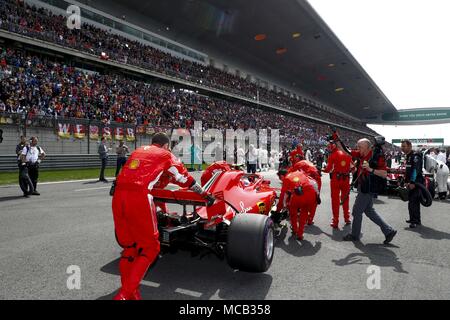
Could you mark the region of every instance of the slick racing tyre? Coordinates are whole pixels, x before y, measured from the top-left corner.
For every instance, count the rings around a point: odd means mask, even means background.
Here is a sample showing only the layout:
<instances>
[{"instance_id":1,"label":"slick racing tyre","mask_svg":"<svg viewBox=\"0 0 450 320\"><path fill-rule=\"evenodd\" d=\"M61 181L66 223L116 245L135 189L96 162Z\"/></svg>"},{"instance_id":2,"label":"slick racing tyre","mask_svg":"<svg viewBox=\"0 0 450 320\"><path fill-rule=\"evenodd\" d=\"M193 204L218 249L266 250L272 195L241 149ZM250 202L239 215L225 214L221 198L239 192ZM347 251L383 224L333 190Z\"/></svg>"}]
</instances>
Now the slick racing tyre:
<instances>
[{"instance_id":1,"label":"slick racing tyre","mask_svg":"<svg viewBox=\"0 0 450 320\"><path fill-rule=\"evenodd\" d=\"M250 272L264 272L268 270L272 262L274 251L274 229L272 219L265 215L255 214L238 214L232 221L228 231L227 241L226 256L229 265L234 269Z\"/></svg>"}]
</instances>

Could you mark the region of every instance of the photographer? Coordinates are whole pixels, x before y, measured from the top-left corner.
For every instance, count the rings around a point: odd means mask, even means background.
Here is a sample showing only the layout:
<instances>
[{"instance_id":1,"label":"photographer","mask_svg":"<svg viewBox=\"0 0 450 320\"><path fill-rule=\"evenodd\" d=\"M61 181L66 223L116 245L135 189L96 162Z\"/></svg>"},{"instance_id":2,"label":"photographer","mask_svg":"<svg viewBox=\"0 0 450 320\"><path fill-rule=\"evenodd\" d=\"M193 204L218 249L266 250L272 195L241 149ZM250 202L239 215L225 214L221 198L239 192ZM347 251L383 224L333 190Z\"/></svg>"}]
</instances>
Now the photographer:
<instances>
[{"instance_id":1,"label":"photographer","mask_svg":"<svg viewBox=\"0 0 450 320\"><path fill-rule=\"evenodd\" d=\"M420 189L414 184L418 183L423 184L424 182L424 178L422 174L423 160L422 154L419 152L414 152L412 149L412 145L411 141L407 140L403 140L401 143L401 147L402 151L406 156L406 168L405 179L406 187L408 190L408 208L410 219L405 222L410 223L410 228L415 228L419 225L421 225L420 198Z\"/></svg>"},{"instance_id":2,"label":"photographer","mask_svg":"<svg viewBox=\"0 0 450 320\"><path fill-rule=\"evenodd\" d=\"M353 217L352 232L343 237L343 241L359 241L361 232L362 220L362 214L364 213L376 224L380 227L385 237L385 244L390 243L396 234L398 232L385 223L381 217L377 213L373 207L373 194L378 192L382 185L381 179L386 179L387 171L384 155L381 148L383 141L377 140L377 145L372 150L372 143L367 139L362 139L357 142L357 150L349 151L343 144L335 132L334 137L338 147L352 156L360 160L358 182L358 191L352 213Z\"/></svg>"},{"instance_id":3,"label":"photographer","mask_svg":"<svg viewBox=\"0 0 450 320\"><path fill-rule=\"evenodd\" d=\"M33 136L30 140L30 145L25 146L22 151L20 158L22 167L26 166L28 170L28 174L31 181L33 185L33 189L30 194L38 196L41 194L37 190L37 185L39 174L39 166L40 162L44 159L46 155L42 148L38 146L38 138Z\"/></svg>"},{"instance_id":4,"label":"photographer","mask_svg":"<svg viewBox=\"0 0 450 320\"><path fill-rule=\"evenodd\" d=\"M23 197L29 198L29 195L33 193L34 189L33 190L33 185L29 176L28 171L26 164L22 165L21 155L25 147L28 146L27 140L25 136L21 136L20 138L20 142L16 147L17 162L19 170L19 185L23 193Z\"/></svg>"},{"instance_id":5,"label":"photographer","mask_svg":"<svg viewBox=\"0 0 450 320\"><path fill-rule=\"evenodd\" d=\"M130 153L128 146L127 147L124 143L124 141L120 141L119 144L120 145L116 147L116 151L117 157L116 168L115 177L117 177L121 169L125 164L127 160L127 154Z\"/></svg>"}]
</instances>

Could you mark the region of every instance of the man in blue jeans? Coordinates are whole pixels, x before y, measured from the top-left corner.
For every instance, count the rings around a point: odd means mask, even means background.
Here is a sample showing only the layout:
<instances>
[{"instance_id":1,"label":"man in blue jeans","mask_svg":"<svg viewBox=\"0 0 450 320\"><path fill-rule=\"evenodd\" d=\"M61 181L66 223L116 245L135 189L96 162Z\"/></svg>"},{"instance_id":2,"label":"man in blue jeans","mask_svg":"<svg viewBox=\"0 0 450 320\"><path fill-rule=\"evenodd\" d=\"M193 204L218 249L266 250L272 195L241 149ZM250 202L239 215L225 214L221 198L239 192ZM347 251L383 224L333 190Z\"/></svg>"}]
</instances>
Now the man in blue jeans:
<instances>
[{"instance_id":1,"label":"man in blue jeans","mask_svg":"<svg viewBox=\"0 0 450 320\"><path fill-rule=\"evenodd\" d=\"M343 237L344 241L360 241L363 212L373 222L379 226L385 237L384 245L390 243L397 232L380 217L373 207L373 194L377 192L377 183L381 182L376 178L379 177L385 179L387 175L387 169L384 154L379 154L374 158L371 142L367 139L358 140L357 149L350 152L353 158L359 159L360 164L358 170L359 174L358 181L358 191L352 213L353 217L352 232ZM337 145L342 150L348 152L339 139Z\"/></svg>"}]
</instances>

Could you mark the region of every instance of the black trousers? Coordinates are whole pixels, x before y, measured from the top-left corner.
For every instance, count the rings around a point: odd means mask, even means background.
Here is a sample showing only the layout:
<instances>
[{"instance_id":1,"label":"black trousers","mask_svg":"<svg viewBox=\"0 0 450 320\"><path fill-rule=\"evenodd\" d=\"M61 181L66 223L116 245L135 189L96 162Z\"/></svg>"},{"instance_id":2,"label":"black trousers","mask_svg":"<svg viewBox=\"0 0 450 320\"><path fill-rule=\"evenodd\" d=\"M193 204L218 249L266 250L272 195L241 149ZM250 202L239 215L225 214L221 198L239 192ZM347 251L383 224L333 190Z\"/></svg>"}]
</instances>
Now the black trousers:
<instances>
[{"instance_id":1,"label":"black trousers","mask_svg":"<svg viewBox=\"0 0 450 320\"><path fill-rule=\"evenodd\" d=\"M409 198L408 207L410 219L411 223L417 223L415 224L421 223L420 200L420 189L416 187L413 190L409 190Z\"/></svg>"},{"instance_id":2,"label":"black trousers","mask_svg":"<svg viewBox=\"0 0 450 320\"><path fill-rule=\"evenodd\" d=\"M252 174L256 173L256 166L258 165L254 164L248 164L247 169L247 173L254 173Z\"/></svg>"},{"instance_id":3,"label":"black trousers","mask_svg":"<svg viewBox=\"0 0 450 320\"><path fill-rule=\"evenodd\" d=\"M39 176L39 166L36 164L29 164L28 167L28 172L29 176L34 188L34 191L38 190L37 189L37 184Z\"/></svg>"},{"instance_id":4,"label":"black trousers","mask_svg":"<svg viewBox=\"0 0 450 320\"><path fill-rule=\"evenodd\" d=\"M30 194L34 192L34 187L29 175L29 171L27 166L22 166L21 163L18 164L19 168L19 185L23 193L26 195Z\"/></svg>"},{"instance_id":5,"label":"black trousers","mask_svg":"<svg viewBox=\"0 0 450 320\"><path fill-rule=\"evenodd\" d=\"M104 174L105 169L107 164L107 158L102 158L101 161L101 168L99 180L103 180L105 179Z\"/></svg>"},{"instance_id":6,"label":"black trousers","mask_svg":"<svg viewBox=\"0 0 450 320\"><path fill-rule=\"evenodd\" d=\"M117 177L121 169L125 164L127 160L126 158L122 157L118 157L117 159L116 166L116 170L115 177Z\"/></svg>"}]
</instances>

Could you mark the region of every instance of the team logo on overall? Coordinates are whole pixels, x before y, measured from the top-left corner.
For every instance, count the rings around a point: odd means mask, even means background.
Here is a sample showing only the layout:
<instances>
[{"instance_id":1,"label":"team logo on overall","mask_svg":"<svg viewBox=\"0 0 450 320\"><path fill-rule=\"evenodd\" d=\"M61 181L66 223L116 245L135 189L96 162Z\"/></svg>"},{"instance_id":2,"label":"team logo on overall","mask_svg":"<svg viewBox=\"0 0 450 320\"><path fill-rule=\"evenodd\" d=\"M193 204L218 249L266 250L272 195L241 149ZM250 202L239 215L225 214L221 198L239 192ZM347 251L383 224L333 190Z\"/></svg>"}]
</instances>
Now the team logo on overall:
<instances>
[{"instance_id":1,"label":"team logo on overall","mask_svg":"<svg viewBox=\"0 0 450 320\"><path fill-rule=\"evenodd\" d=\"M138 168L140 164L139 160L135 159L131 161L129 165L129 168L133 170L137 169Z\"/></svg>"},{"instance_id":2,"label":"team logo on overall","mask_svg":"<svg viewBox=\"0 0 450 320\"><path fill-rule=\"evenodd\" d=\"M300 180L300 178L298 177L296 177L292 180L295 182L299 182Z\"/></svg>"},{"instance_id":3,"label":"team logo on overall","mask_svg":"<svg viewBox=\"0 0 450 320\"><path fill-rule=\"evenodd\" d=\"M343 168L346 164L346 161L341 161L341 165Z\"/></svg>"},{"instance_id":4,"label":"team logo on overall","mask_svg":"<svg viewBox=\"0 0 450 320\"><path fill-rule=\"evenodd\" d=\"M265 214L266 212L266 204L263 202L258 202L257 205L259 209L259 214Z\"/></svg>"}]
</instances>

